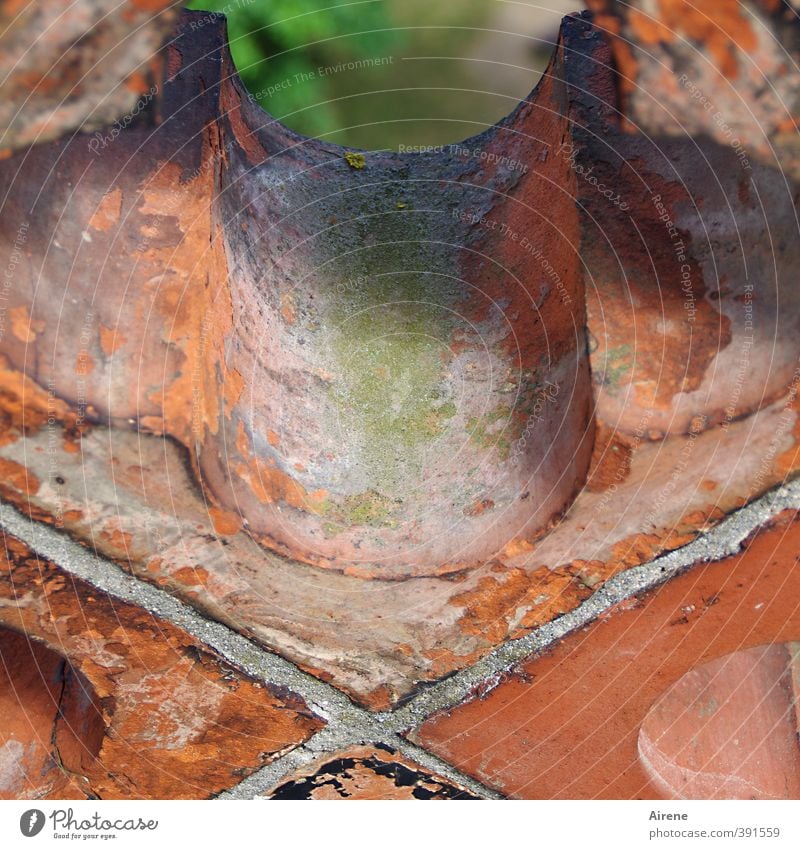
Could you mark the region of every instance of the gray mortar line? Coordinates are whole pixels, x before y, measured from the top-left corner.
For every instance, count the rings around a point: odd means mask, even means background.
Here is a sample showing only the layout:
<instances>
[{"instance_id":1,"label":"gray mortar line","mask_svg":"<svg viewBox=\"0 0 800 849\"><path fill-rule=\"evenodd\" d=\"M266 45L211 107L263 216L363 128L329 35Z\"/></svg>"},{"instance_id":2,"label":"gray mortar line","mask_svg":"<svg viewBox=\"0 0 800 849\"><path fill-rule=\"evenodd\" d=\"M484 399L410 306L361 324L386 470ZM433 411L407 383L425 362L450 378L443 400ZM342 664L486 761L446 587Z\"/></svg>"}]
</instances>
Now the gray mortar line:
<instances>
[{"instance_id":1,"label":"gray mortar line","mask_svg":"<svg viewBox=\"0 0 800 849\"><path fill-rule=\"evenodd\" d=\"M137 605L178 626L250 676L296 693L329 725L302 744L279 757L216 798L245 799L263 795L294 770L355 744L385 743L425 767L485 798L502 798L499 794L422 748L401 737L401 733L421 724L432 714L455 707L480 691L487 692L500 678L529 657L544 650L563 637L593 621L616 604L660 584L697 563L720 560L739 552L742 543L753 531L785 509L800 509L800 479L774 490L732 514L707 533L687 545L650 562L619 573L574 610L538 628L522 638L507 641L475 663L423 691L408 704L391 712L373 713L356 706L343 693L218 622L212 621L167 593L123 571L119 566L84 549L81 545L48 526L26 517L8 504L0 503L0 526L27 544L34 552L102 591Z\"/></svg>"},{"instance_id":2,"label":"gray mortar line","mask_svg":"<svg viewBox=\"0 0 800 849\"><path fill-rule=\"evenodd\" d=\"M364 739L361 735L345 734L335 728L328 727L319 732L307 741L244 779L232 788L217 795L217 799L246 799L265 798L293 773L302 768L313 769L335 755L355 745L382 743L405 756L423 768L483 799L502 799L501 795L473 778L462 773L451 764L403 738L393 734L387 735L382 739Z\"/></svg>"},{"instance_id":3,"label":"gray mortar line","mask_svg":"<svg viewBox=\"0 0 800 849\"><path fill-rule=\"evenodd\" d=\"M321 754L307 747L317 737L323 732L319 732L303 744L297 747L253 773L228 790L219 794L214 798L222 800L250 800L264 795L277 786L293 772L301 768L312 764L321 758Z\"/></svg>"},{"instance_id":4,"label":"gray mortar line","mask_svg":"<svg viewBox=\"0 0 800 849\"><path fill-rule=\"evenodd\" d=\"M0 527L26 544L39 556L54 563L65 572L118 599L129 602L177 626L249 676L274 686L285 688L301 696L312 711L326 721L327 726L306 741L243 780L218 798L251 798L270 789L285 776L299 767L352 745L384 742L396 749L405 743L384 726L384 716L358 707L345 695L330 685L301 670L290 661L265 649L221 623L210 620L168 593L126 572L116 564L90 552L78 543L47 525L25 516L9 504L0 502ZM458 781L474 792L486 796L494 792L463 775ZM449 774L460 775L454 767L447 765Z\"/></svg>"},{"instance_id":5,"label":"gray mortar line","mask_svg":"<svg viewBox=\"0 0 800 849\"><path fill-rule=\"evenodd\" d=\"M76 542L48 526L28 518L6 503L0 503L0 526L30 547L36 554L56 564L64 571L117 598L134 604L177 626L248 675L278 687L283 687L300 695L314 712L328 722L338 722L346 725L367 723L369 727L378 725L374 715L356 706L341 692L300 669L288 660L261 647L221 623L208 619L168 593L129 574L116 564L92 553Z\"/></svg>"},{"instance_id":6,"label":"gray mortar line","mask_svg":"<svg viewBox=\"0 0 800 849\"><path fill-rule=\"evenodd\" d=\"M618 573L575 609L537 628L521 638L509 640L470 666L431 686L412 699L407 705L382 715L384 726L398 733L417 727L433 714L453 708L480 692L486 693L497 684L502 676L510 672L523 661L551 646L566 635L589 624L618 603L659 585L696 564L721 560L736 554L744 541L752 532L785 509L800 509L800 478L774 490L733 513L701 537L649 562Z\"/></svg>"},{"instance_id":7,"label":"gray mortar line","mask_svg":"<svg viewBox=\"0 0 800 849\"><path fill-rule=\"evenodd\" d=\"M425 749L409 741L402 737L396 736L394 748L414 762L434 773L439 775L453 783L484 799L504 799L505 797L501 794L460 771L451 764Z\"/></svg>"}]
</instances>

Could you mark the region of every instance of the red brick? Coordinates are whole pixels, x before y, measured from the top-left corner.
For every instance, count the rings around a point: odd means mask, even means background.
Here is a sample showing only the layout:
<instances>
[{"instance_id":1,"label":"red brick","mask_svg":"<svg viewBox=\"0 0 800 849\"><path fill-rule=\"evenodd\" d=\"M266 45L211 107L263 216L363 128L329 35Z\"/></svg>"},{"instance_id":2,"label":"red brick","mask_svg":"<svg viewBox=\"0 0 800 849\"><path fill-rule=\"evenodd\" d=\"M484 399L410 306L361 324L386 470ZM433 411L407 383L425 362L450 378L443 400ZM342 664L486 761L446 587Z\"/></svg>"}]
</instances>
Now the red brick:
<instances>
[{"instance_id":1,"label":"red brick","mask_svg":"<svg viewBox=\"0 0 800 849\"><path fill-rule=\"evenodd\" d=\"M662 793L649 779L640 762L637 749L640 727L654 703L690 670L728 654L760 645L788 642L800 636L800 568L797 563L800 546L800 522L788 514L755 536L741 555L716 563L699 566L639 599L622 603L590 627L565 639L545 655L532 659L486 696L429 720L413 737L467 773L515 798L663 798Z\"/></svg>"}]
</instances>

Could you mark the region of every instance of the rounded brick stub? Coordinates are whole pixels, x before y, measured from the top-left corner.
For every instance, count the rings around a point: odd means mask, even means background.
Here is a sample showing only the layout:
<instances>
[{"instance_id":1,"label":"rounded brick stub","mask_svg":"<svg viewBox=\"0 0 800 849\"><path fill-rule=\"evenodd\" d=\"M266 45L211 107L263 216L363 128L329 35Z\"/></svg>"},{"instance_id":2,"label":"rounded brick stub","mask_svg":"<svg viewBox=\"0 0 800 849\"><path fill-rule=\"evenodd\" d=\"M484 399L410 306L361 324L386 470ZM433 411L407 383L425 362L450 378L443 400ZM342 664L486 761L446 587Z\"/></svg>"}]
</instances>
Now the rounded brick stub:
<instances>
[{"instance_id":1,"label":"rounded brick stub","mask_svg":"<svg viewBox=\"0 0 800 849\"><path fill-rule=\"evenodd\" d=\"M233 321L225 342L224 374L237 377L202 441L198 462L206 488L227 507L238 510L257 539L288 557L361 576L394 578L461 571L499 555L509 543L535 539L568 507L587 472L592 442L590 382L584 340L585 309L579 276L578 233L571 170L548 153L568 132L560 48L538 88L506 119L485 133L455 145L421 153L357 152L295 135L266 114L245 94L225 49L220 100L220 241L224 244Z\"/></svg>"},{"instance_id":2,"label":"rounded brick stub","mask_svg":"<svg viewBox=\"0 0 800 849\"><path fill-rule=\"evenodd\" d=\"M719 658L692 669L663 694L647 713L639 733L638 744L639 758L646 772L668 799L800 799L800 748L798 744L798 720L800 716L800 643L784 643L754 647Z\"/></svg>"},{"instance_id":3,"label":"rounded brick stub","mask_svg":"<svg viewBox=\"0 0 800 849\"><path fill-rule=\"evenodd\" d=\"M193 469L223 528L244 528L264 546L290 559L363 577L392 579L463 571L535 541L569 507L586 478L594 437L573 169L552 152L570 133L561 47L535 91L505 120L481 135L437 151L421 153L358 152L296 135L261 110L247 95L231 62L221 16L192 28L197 13L186 12L176 31L163 84L134 124L115 136L111 150L94 151L86 136L36 146L0 162L9 186L0 240L27 260L19 263L9 305L15 329L0 338L2 387L32 417L42 412L79 428L100 423L173 438L187 450ZM54 233L61 249L47 251Z\"/></svg>"},{"instance_id":4,"label":"rounded brick stub","mask_svg":"<svg viewBox=\"0 0 800 849\"><path fill-rule=\"evenodd\" d=\"M639 122L631 133L618 87L627 81L619 62L620 43L589 20L579 19L566 32L566 46L574 62L570 76L571 138L556 154L572 163L577 172L593 379L598 422L635 437L656 440L718 426L724 428L788 395L794 399L800 379L800 298L793 273L800 262L798 180L785 159L753 157L755 138L765 139L763 127L752 124L750 87L766 92L779 80L797 90L797 73L778 74L764 55L740 57L752 74L736 83L703 84L674 69L694 70L678 61L655 61L644 48L635 53L654 75L639 79L634 96L651 107L650 122ZM690 118L696 112L746 124L727 138L709 137L708 128L692 125ZM715 21L720 6L745 8L743 3L709 3L709 34L723 39ZM695 64L706 69L710 63L676 37L683 50L691 50ZM663 3L659 8L685 6L688 15L691 4ZM680 34L682 14L670 20ZM696 94L703 97L708 109L698 107ZM779 52L772 40L765 50ZM790 99L783 108L797 108Z\"/></svg>"}]
</instances>

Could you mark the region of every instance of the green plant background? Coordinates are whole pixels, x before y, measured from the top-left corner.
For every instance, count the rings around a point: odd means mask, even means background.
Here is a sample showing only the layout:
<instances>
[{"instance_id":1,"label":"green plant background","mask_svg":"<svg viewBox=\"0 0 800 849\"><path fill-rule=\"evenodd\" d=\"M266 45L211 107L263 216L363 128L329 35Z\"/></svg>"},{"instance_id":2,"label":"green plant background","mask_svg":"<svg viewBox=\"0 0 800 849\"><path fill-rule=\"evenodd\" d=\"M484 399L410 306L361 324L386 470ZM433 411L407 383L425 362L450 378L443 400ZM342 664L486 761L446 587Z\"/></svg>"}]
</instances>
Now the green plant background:
<instances>
[{"instance_id":1,"label":"green plant background","mask_svg":"<svg viewBox=\"0 0 800 849\"><path fill-rule=\"evenodd\" d=\"M510 112L535 84L550 54L561 14L579 1L543 0L529 5L491 0L362 0L196 0L188 7L226 13L232 53L241 77L266 111L301 133L354 147L374 149L448 143L474 135ZM321 74L317 70L359 60L377 60L373 66ZM264 90L283 84L271 94Z\"/></svg>"}]
</instances>

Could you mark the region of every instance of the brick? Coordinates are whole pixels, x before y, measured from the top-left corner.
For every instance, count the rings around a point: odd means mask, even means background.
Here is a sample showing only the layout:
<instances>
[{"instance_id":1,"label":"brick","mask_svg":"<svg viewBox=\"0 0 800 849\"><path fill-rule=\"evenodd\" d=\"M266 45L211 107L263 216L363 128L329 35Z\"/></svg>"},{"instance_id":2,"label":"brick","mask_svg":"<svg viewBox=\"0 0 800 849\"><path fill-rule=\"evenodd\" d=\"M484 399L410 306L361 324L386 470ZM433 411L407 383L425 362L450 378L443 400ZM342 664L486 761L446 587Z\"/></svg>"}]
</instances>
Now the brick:
<instances>
[{"instance_id":1,"label":"brick","mask_svg":"<svg viewBox=\"0 0 800 849\"><path fill-rule=\"evenodd\" d=\"M346 500L355 519L341 535L342 513L310 470L328 463L317 408L330 402L329 369L308 369L306 334L322 324L307 320L311 293L293 286L320 257L297 258L263 287L264 230L285 201L280 191L236 207L235 199L269 154L274 180L305 202L316 193L375 201L358 181L368 176L419 194L417 207L451 201L425 179L447 173L463 188L477 167L481 198L511 196L551 215L557 208L569 238L578 237L571 201L598 201L592 184L576 176L557 146L573 132L623 142L622 128L608 124L616 100L606 47L586 19L569 18L562 33L570 58L565 70L558 51L545 84L508 119L517 129L538 117L549 148L530 147L507 121L494 130L484 153L512 152L531 174L474 156L412 157L414 179L398 181L395 155L371 154L358 170L324 144L297 147L281 126L264 120L234 76L219 18L193 29L191 12L178 27L162 89L147 115L116 138L113 155L94 156L81 137L36 146L0 162L13 187L0 226L0 242L17 258L8 329L0 341L0 495L25 511L322 678L370 708L386 709L430 682L468 666L497 646L575 608L611 576L692 540L734 510L797 471L800 430L796 392L781 399L796 359L797 326L780 324L775 357L759 354L771 380L751 379L728 421L732 346L724 348L725 367L712 360L710 326L728 322L711 308L711 288L703 288L704 331L688 334L701 350L686 371L686 325L675 342L669 328L683 308L672 291L663 317L660 281L672 263L672 244L647 197L636 210L649 212L646 250L633 250L629 217L593 207L612 238L613 292L608 261L590 253L601 240L586 234L579 252L600 284L588 319L599 424L587 485L580 490L591 447L577 432L591 433L583 341L583 298L573 249L559 250L555 228L530 225L565 263L563 281L575 306L575 324L567 323L549 282L541 291L550 353L528 308L507 310L525 325L523 363L557 359L576 382L557 396L569 409L562 443L554 452L546 428L533 434L551 470L529 475L536 487L506 490L521 533L493 527L501 501L461 488L457 523L490 533L484 556L456 554L464 542L447 518L455 488L447 475L432 504L425 486L416 489L427 525L418 527L411 507L397 526L383 514L385 499ZM480 225L449 223L445 241L497 254L528 281L531 262ZM639 434L639 414L652 400L628 389L663 376L657 423ZM479 477L503 476L505 445L480 445L464 441L482 462ZM424 558L398 557L397 535L418 533L436 549ZM628 282L643 287L642 327L630 324ZM740 278L731 277L724 306L745 315ZM335 223L321 214L291 225L317 235ZM694 411L705 393L699 378L716 380L712 409ZM542 514L531 492L547 489L555 467L557 482ZM407 221L393 202L386 216L404 235ZM340 471L352 465L326 429ZM671 205L688 208L687 196L671 184ZM495 421L474 429L478 444L495 431ZM254 338L279 347L267 354L243 342ZM467 466L460 451L452 473L461 484ZM781 291L781 322L797 318ZM316 178L322 163L343 193ZM443 355L465 351L465 339L452 338ZM365 280L354 275L340 285L352 295ZM462 270L463 279L493 277L479 267ZM662 160L650 149L646 164L651 177ZM503 200L504 222L523 214ZM56 231L62 250L41 252ZM609 367L604 329L618 354ZM253 268L232 263L235 255L253 257ZM387 406L380 397L369 413L380 418ZM263 332L262 309L279 333ZM215 199L234 208L212 216ZM657 253L657 275L642 275ZM61 304L57 323L48 312L52 302ZM465 212L474 194L456 197ZM525 464L540 456L531 442ZM735 208L752 212L753 197ZM626 139L629 153L644 142Z\"/></svg>"},{"instance_id":2,"label":"brick","mask_svg":"<svg viewBox=\"0 0 800 849\"><path fill-rule=\"evenodd\" d=\"M374 747L354 747L338 754L312 768L298 772L271 792L268 797L278 800L299 799L362 800L464 800L477 798L468 791L437 775L431 773L387 746L381 745Z\"/></svg>"},{"instance_id":3,"label":"brick","mask_svg":"<svg viewBox=\"0 0 800 849\"><path fill-rule=\"evenodd\" d=\"M484 697L429 719L412 737L468 774L510 796L520 798L665 798L665 786L643 768L638 752L640 730L654 704L689 673L730 654L773 643L784 653L781 669L785 669L788 655L782 645L800 635L800 570L796 553L800 548L800 521L790 512L754 535L741 555L715 563L699 566L640 598L622 603L594 624L564 639L550 652L531 659ZM782 708L768 705L763 709L788 717L791 702L789 681L760 666L761 680L782 681ZM683 747L667 739L662 741L667 755L675 759ZM699 722L691 727L713 738L713 721ZM786 767L786 792L791 792L796 766ZM761 785L765 793L777 793L774 783ZM732 782L723 786L723 791L735 796ZM766 734L759 735L765 746L773 745ZM754 742L743 734L742 749ZM691 733L688 729L681 739L685 745Z\"/></svg>"},{"instance_id":4,"label":"brick","mask_svg":"<svg viewBox=\"0 0 800 849\"><path fill-rule=\"evenodd\" d=\"M25 634L26 639L1 631L6 683L3 693L5 773L13 778L4 792L49 795L58 799L73 793L104 798L205 798L230 787L286 749L303 742L323 725L298 697L249 680L203 648L181 630L155 618L146 611L102 594L33 554L23 543L5 534L0 549L0 625ZM37 767L45 773L32 784L30 777ZM28 693L33 701L28 719ZM67 783L58 772L72 776Z\"/></svg>"},{"instance_id":5,"label":"brick","mask_svg":"<svg viewBox=\"0 0 800 849\"><path fill-rule=\"evenodd\" d=\"M571 167L547 152L568 132L564 80L552 72L506 123L486 131L478 153L446 150L399 162L395 153L376 151L366 156L368 178L325 144L292 145L286 130L249 99L231 63L223 17L185 11L168 48L173 61L149 109L106 150L91 151L82 135L14 154L0 162L0 172L11 181L0 238L25 259L14 264L16 284L9 291L10 332L0 335L3 389L50 392L52 421L104 424L173 439L192 455L193 482L217 511L217 526L233 533L243 524L260 545L290 560L367 578L398 578L454 573L483 563L512 539L535 539L573 502L591 457L591 385L587 349L576 329L585 321ZM260 168L268 160L272 181L245 201ZM363 206L375 209L372 223L349 213ZM40 251L56 231L61 251ZM547 215L530 215L547 192ZM282 263L285 238L296 245ZM288 204L300 214L275 217ZM56 297L61 305L57 321L50 308ZM558 48L552 67L564 64Z\"/></svg>"}]
</instances>

